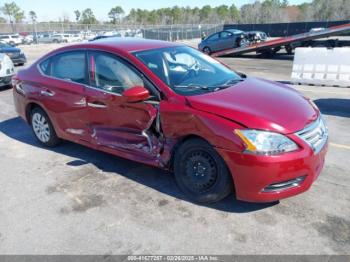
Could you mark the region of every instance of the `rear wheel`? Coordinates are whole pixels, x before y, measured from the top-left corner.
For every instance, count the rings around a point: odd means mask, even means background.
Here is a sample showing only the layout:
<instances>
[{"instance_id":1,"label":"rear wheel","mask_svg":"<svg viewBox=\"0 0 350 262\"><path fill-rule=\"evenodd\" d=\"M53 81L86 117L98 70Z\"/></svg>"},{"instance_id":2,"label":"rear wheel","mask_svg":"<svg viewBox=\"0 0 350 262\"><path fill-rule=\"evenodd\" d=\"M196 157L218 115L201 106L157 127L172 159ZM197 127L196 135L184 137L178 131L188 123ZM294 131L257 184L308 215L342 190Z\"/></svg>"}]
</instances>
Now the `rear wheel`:
<instances>
[{"instance_id":1,"label":"rear wheel","mask_svg":"<svg viewBox=\"0 0 350 262\"><path fill-rule=\"evenodd\" d=\"M41 108L37 107L31 111L31 126L34 134L38 141L45 146L49 147L53 147L57 145L60 141L48 116Z\"/></svg>"},{"instance_id":2,"label":"rear wheel","mask_svg":"<svg viewBox=\"0 0 350 262\"><path fill-rule=\"evenodd\" d=\"M182 144L175 154L174 163L175 178L179 187L192 201L202 203L211 203L219 201L228 196L232 190L233 186L232 178L228 169L224 161L214 148L205 141L200 139L191 139Z\"/></svg>"}]
</instances>

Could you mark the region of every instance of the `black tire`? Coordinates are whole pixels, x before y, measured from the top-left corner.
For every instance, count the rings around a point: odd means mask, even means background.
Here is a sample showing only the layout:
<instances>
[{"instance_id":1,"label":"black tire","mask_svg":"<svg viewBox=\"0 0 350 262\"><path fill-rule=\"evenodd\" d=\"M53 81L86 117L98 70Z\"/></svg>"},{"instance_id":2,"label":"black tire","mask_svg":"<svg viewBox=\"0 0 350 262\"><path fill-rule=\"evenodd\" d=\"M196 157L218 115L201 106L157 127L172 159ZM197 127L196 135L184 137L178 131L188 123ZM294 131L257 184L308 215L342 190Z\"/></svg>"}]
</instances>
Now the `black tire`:
<instances>
[{"instance_id":1,"label":"black tire","mask_svg":"<svg viewBox=\"0 0 350 262\"><path fill-rule=\"evenodd\" d=\"M203 50L204 53L208 55L210 55L212 53L210 48L208 47L204 47Z\"/></svg>"},{"instance_id":2,"label":"black tire","mask_svg":"<svg viewBox=\"0 0 350 262\"><path fill-rule=\"evenodd\" d=\"M58 43L60 42L56 39L53 39L53 43Z\"/></svg>"},{"instance_id":3,"label":"black tire","mask_svg":"<svg viewBox=\"0 0 350 262\"><path fill-rule=\"evenodd\" d=\"M39 107L35 107L31 112L30 117L30 122L34 135L39 142L46 147L54 147L60 143L61 141L58 137L51 122L51 121L45 111ZM40 132L37 131L37 127L41 125L37 122L39 116L43 121L41 122L46 126L44 132L48 134L48 137L44 136L40 136Z\"/></svg>"},{"instance_id":4,"label":"black tire","mask_svg":"<svg viewBox=\"0 0 350 262\"><path fill-rule=\"evenodd\" d=\"M175 153L174 162L174 170L176 183L191 201L202 203L210 203L217 202L227 197L232 191L233 187L233 183L231 175L224 161L219 154L215 151L213 147L205 141L201 139L192 139L185 142L179 147Z\"/></svg>"},{"instance_id":5,"label":"black tire","mask_svg":"<svg viewBox=\"0 0 350 262\"><path fill-rule=\"evenodd\" d=\"M293 53L293 49L290 45L286 45L288 46L285 46L285 49L288 55L292 55Z\"/></svg>"}]
</instances>

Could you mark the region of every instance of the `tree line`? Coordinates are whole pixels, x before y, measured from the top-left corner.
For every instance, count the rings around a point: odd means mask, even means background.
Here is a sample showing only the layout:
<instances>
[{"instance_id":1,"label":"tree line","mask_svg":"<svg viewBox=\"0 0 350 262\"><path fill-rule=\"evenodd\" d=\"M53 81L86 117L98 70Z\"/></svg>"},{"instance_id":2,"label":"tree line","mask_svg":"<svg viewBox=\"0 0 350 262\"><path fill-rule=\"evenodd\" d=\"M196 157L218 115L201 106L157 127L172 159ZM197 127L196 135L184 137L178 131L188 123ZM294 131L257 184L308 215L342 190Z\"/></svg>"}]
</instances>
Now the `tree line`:
<instances>
[{"instance_id":1,"label":"tree line","mask_svg":"<svg viewBox=\"0 0 350 262\"><path fill-rule=\"evenodd\" d=\"M231 6L225 5L221 5L214 7L207 5L200 7L182 7L176 6L152 10L133 8L127 15L121 6L116 6L110 9L108 13L109 21L98 21L94 14L93 10L89 8L74 11L74 21L70 21L69 15L65 15L59 19L59 22L74 22L84 24L111 23L111 24L156 25L187 24L201 24L242 23L265 23L286 22L309 21L344 20L350 19L350 0L314 0L309 3L305 3L298 5L290 5L288 0L268 0L258 1L258 0L253 3L243 5L238 9L233 2ZM0 12L4 15L0 17L0 23L21 23L26 18L33 22L37 21L37 16L34 10L29 11L27 17L24 11L14 2L9 2L0 7Z\"/></svg>"}]
</instances>

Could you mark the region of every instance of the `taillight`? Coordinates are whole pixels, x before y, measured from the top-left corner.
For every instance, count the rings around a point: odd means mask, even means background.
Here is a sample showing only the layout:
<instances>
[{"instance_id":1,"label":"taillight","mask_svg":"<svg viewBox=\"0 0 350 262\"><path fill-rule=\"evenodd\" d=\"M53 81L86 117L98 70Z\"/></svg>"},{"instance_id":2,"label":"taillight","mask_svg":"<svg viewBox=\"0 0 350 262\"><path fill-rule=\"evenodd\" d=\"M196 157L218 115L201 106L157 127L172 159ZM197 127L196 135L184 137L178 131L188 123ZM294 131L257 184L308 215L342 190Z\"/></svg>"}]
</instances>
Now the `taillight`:
<instances>
[{"instance_id":1,"label":"taillight","mask_svg":"<svg viewBox=\"0 0 350 262\"><path fill-rule=\"evenodd\" d=\"M18 77L17 75L14 75L11 80L13 88L19 93L25 95L25 91L23 90L21 82Z\"/></svg>"}]
</instances>

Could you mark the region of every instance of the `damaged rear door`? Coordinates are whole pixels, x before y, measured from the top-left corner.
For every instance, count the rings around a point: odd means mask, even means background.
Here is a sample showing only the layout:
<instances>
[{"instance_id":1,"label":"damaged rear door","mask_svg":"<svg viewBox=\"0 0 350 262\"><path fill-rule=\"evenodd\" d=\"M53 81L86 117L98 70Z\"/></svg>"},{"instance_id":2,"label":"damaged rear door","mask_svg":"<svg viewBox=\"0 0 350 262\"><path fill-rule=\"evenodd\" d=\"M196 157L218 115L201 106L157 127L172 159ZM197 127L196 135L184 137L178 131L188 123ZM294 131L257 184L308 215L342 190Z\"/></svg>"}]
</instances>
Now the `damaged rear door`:
<instances>
[{"instance_id":1,"label":"damaged rear door","mask_svg":"<svg viewBox=\"0 0 350 262\"><path fill-rule=\"evenodd\" d=\"M98 51L88 52L90 85L86 89L86 95L89 117L89 128L91 136L91 143L97 146L107 147L115 150L145 158L156 159L160 149L159 140L156 130L156 125L158 110L158 101L154 98L149 101L133 103L128 103L122 95L125 90L137 86L141 86L147 88L152 93L147 83L139 72L128 63L117 56L106 52Z\"/></svg>"}]
</instances>

